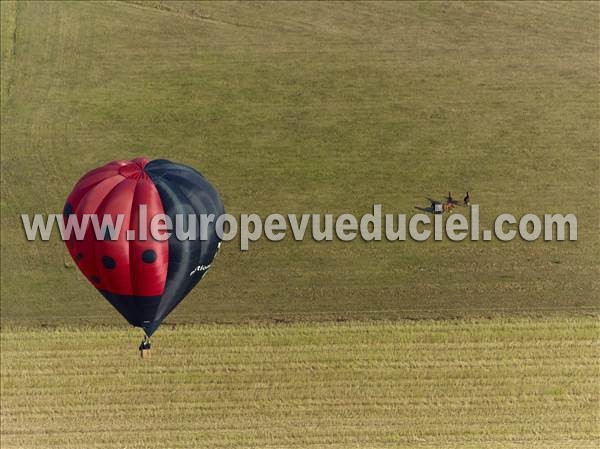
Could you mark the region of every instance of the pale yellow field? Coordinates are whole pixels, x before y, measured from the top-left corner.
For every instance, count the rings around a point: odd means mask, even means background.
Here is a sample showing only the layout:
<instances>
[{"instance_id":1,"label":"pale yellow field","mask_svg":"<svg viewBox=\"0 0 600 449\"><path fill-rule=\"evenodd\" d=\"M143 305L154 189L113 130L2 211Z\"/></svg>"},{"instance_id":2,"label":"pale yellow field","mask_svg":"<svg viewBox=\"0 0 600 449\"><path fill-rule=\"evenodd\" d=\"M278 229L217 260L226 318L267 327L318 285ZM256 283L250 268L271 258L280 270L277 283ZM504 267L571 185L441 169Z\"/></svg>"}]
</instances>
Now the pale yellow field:
<instances>
[{"instance_id":1,"label":"pale yellow field","mask_svg":"<svg viewBox=\"0 0 600 449\"><path fill-rule=\"evenodd\" d=\"M599 419L599 320L591 317L570 319L413 322L390 324L334 324L259 326L193 326L161 329L155 337L152 360L139 360L136 350L140 332L130 330L3 330L2 335L2 448L168 448L271 447L292 448L473 447L574 448L597 447L600 442Z\"/></svg>"}]
</instances>

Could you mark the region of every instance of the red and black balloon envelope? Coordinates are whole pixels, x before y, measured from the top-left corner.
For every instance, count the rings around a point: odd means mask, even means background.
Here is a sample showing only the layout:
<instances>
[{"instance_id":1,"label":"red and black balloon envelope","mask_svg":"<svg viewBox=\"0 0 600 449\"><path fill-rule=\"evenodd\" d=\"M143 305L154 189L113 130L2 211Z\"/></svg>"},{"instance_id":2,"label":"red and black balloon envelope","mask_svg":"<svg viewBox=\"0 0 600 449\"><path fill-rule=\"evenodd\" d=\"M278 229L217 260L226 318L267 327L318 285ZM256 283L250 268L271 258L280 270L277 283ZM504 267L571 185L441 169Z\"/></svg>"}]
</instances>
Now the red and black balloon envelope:
<instances>
[{"instance_id":1,"label":"red and black balloon envelope","mask_svg":"<svg viewBox=\"0 0 600 449\"><path fill-rule=\"evenodd\" d=\"M111 237L98 239L92 225L87 226L83 240L77 240L73 234L67 242L68 251L80 270L94 286L131 325L143 328L150 337L165 318L203 278L221 246L215 223L224 212L224 206L216 189L197 171L191 167L166 160L138 158L130 161L114 161L89 172L80 179L68 197L63 212L66 221L73 213L81 223L84 214L97 215L99 222L106 214L116 223L118 213L124 216L119 234ZM150 226L152 218L158 214L167 215L175 227L177 213L186 218L193 214L198 217L195 224L198 228L194 239L179 239L173 234L166 240L153 238ZM215 216L209 223L201 237L199 216L203 214Z\"/></svg>"}]
</instances>

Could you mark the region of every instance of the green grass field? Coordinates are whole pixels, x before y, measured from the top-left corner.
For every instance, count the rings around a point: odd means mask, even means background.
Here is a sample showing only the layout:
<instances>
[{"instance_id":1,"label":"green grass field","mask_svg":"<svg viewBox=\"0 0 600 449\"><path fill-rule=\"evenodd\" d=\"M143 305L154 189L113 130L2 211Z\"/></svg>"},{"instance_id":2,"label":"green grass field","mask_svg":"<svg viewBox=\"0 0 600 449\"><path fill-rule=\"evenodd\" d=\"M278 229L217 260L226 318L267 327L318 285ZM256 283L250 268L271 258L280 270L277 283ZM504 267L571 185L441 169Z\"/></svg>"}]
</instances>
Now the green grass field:
<instances>
[{"instance_id":1,"label":"green grass field","mask_svg":"<svg viewBox=\"0 0 600 449\"><path fill-rule=\"evenodd\" d=\"M598 83L600 28L598 3L296 3L274 4L178 3L136 5L123 3L2 3L2 177L2 322L113 324L119 318L75 270L61 241L27 243L18 214L60 212L71 188L83 173L110 160L143 155L168 158L197 167L217 186L230 213L365 213L377 202L391 213L415 213L415 206L427 205L426 197L471 189L482 210L482 224L489 227L497 213L576 213L580 234L578 242L372 242L259 241L243 254L235 242L225 245L212 273L169 318L173 322L292 320L482 316L519 312L527 314L598 312L598 198L600 117Z\"/></svg>"},{"instance_id":2,"label":"green grass field","mask_svg":"<svg viewBox=\"0 0 600 449\"><path fill-rule=\"evenodd\" d=\"M2 448L248 448L514 448L596 448L600 440L598 400L600 392L597 375L600 368L599 321L591 318L569 319L468 321L371 324L360 323L260 326L187 326L162 330L151 360L139 360L134 353L139 334L133 331L76 329L9 332L2 333Z\"/></svg>"},{"instance_id":3,"label":"green grass field","mask_svg":"<svg viewBox=\"0 0 600 449\"><path fill-rule=\"evenodd\" d=\"M1 13L1 365L1 448L189 448L193 447L352 448L410 447L435 448L586 448L600 445L599 336L600 200L600 4L596 2L201 2L1 2ZM578 242L327 242L259 241L242 253L236 241L224 245L209 276L178 307L154 337L154 358L141 361L134 352L140 337L75 269L61 240L26 242L19 214L60 213L68 193L82 174L111 160L143 156L184 162L200 170L220 190L228 213L353 213L359 215L382 203L385 212L411 214L451 190L458 199L469 189L487 228L498 213L575 213L578 220Z\"/></svg>"}]
</instances>

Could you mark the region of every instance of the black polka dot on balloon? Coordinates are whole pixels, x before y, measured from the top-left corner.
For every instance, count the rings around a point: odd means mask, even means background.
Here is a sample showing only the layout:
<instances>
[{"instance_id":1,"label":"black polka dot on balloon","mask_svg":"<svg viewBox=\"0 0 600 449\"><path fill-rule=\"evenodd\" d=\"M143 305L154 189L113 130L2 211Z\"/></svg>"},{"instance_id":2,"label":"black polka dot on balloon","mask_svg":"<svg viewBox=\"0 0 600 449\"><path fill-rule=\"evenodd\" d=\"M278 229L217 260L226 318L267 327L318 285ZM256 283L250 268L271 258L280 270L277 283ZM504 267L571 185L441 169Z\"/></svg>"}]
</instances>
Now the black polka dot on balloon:
<instances>
[{"instance_id":1,"label":"black polka dot on balloon","mask_svg":"<svg viewBox=\"0 0 600 449\"><path fill-rule=\"evenodd\" d=\"M100 278L97 276L92 276L91 279L93 283L98 284L100 283Z\"/></svg>"},{"instance_id":2,"label":"black polka dot on balloon","mask_svg":"<svg viewBox=\"0 0 600 449\"><path fill-rule=\"evenodd\" d=\"M106 267L108 269L113 269L116 267L116 263L114 259L111 257L107 256L103 256L102 258L102 262L105 268Z\"/></svg>"},{"instance_id":3,"label":"black polka dot on balloon","mask_svg":"<svg viewBox=\"0 0 600 449\"><path fill-rule=\"evenodd\" d=\"M64 208L63 212L63 216L66 218L68 218L73 212L73 205L72 207L71 203L67 203Z\"/></svg>"},{"instance_id":4,"label":"black polka dot on balloon","mask_svg":"<svg viewBox=\"0 0 600 449\"><path fill-rule=\"evenodd\" d=\"M154 263L156 260L156 252L153 250L145 250L142 254L142 258L143 262L148 263Z\"/></svg>"},{"instance_id":5,"label":"black polka dot on balloon","mask_svg":"<svg viewBox=\"0 0 600 449\"><path fill-rule=\"evenodd\" d=\"M80 260L83 259L83 254L81 253L77 253L75 257L78 262Z\"/></svg>"}]
</instances>

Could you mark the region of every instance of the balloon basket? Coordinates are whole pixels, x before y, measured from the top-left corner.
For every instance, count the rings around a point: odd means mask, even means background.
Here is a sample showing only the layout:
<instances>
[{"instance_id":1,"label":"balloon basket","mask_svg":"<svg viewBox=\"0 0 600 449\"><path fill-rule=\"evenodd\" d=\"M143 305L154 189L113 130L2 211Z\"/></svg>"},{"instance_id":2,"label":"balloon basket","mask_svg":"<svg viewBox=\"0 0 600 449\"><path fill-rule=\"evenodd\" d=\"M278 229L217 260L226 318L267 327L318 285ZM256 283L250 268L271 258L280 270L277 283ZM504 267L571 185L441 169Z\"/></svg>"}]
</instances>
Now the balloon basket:
<instances>
[{"instance_id":1,"label":"balloon basket","mask_svg":"<svg viewBox=\"0 0 600 449\"><path fill-rule=\"evenodd\" d=\"M145 336L141 343L139 347L140 358L144 359L148 359L151 358L151 346L149 338Z\"/></svg>"}]
</instances>

